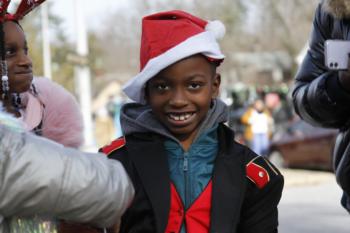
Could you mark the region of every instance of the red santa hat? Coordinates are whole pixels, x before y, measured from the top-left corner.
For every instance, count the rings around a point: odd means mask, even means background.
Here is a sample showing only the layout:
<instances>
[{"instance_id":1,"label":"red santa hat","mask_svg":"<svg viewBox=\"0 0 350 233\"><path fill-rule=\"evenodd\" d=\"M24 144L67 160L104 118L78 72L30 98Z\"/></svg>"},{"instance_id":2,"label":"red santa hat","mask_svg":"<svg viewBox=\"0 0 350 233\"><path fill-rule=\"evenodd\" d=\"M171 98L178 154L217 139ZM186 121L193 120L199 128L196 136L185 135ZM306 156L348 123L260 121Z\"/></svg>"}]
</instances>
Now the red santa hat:
<instances>
[{"instance_id":1,"label":"red santa hat","mask_svg":"<svg viewBox=\"0 0 350 233\"><path fill-rule=\"evenodd\" d=\"M195 54L202 54L212 61L222 61L224 57L216 40L223 37L225 33L225 26L219 21L213 21L209 22L182 11L174 10L175 11L162 12L144 17L142 21L142 33L140 55L140 72L123 86L124 93L131 99L142 104L146 103L144 90L146 82L162 70L180 60Z\"/></svg>"}]
</instances>

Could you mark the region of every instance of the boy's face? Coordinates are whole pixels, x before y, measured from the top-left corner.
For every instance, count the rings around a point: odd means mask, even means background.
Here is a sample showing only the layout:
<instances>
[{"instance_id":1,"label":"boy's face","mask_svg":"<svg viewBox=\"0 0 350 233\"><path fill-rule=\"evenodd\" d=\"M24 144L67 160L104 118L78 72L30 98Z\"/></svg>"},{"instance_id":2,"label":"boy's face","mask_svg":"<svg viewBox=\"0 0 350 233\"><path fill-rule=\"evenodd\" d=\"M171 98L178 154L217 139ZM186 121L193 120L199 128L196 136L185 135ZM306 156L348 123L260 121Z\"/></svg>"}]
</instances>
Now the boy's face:
<instances>
[{"instance_id":1,"label":"boy's face","mask_svg":"<svg viewBox=\"0 0 350 233\"><path fill-rule=\"evenodd\" d=\"M147 100L157 118L169 129L171 133L181 141L189 141L191 143L197 132L200 124L205 117L210 107L212 99L217 97L220 84L220 75L216 74L213 65L208 62L206 58L201 55L196 55L184 59L164 69L147 83Z\"/></svg>"}]
</instances>

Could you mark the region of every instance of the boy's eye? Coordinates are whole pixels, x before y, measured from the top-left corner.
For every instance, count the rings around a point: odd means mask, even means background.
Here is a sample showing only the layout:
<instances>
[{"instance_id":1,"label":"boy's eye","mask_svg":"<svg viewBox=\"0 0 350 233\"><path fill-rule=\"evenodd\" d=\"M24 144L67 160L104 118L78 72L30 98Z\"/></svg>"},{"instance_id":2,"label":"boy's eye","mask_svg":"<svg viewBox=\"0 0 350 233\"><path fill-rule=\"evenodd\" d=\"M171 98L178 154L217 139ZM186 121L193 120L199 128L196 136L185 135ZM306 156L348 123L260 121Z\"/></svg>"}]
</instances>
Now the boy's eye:
<instances>
[{"instance_id":1,"label":"boy's eye","mask_svg":"<svg viewBox=\"0 0 350 233\"><path fill-rule=\"evenodd\" d=\"M155 89L159 90L160 91L164 91L169 89L170 87L169 86L165 84L159 84L161 83L157 84L154 85Z\"/></svg>"},{"instance_id":2,"label":"boy's eye","mask_svg":"<svg viewBox=\"0 0 350 233\"><path fill-rule=\"evenodd\" d=\"M203 84L197 83L190 83L189 85L189 89L199 89L202 85Z\"/></svg>"}]
</instances>

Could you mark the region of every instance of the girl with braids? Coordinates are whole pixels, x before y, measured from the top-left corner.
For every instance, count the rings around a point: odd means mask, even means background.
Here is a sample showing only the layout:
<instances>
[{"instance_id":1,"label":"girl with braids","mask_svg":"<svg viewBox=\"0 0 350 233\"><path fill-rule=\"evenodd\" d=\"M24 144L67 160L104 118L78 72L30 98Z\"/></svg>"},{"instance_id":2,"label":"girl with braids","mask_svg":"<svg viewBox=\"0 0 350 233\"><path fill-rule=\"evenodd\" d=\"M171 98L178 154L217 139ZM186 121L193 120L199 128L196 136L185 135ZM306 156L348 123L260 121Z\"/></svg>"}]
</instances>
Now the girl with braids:
<instances>
[{"instance_id":1,"label":"girl with braids","mask_svg":"<svg viewBox=\"0 0 350 233\"><path fill-rule=\"evenodd\" d=\"M0 25L0 36L1 70L2 74L1 81L0 97L6 111L12 114L23 121L27 129L37 134L55 141L66 146L73 147L79 147L83 141L83 129L81 112L77 103L73 96L62 87L46 78L33 78L32 62L28 53L28 47L24 32L18 21L26 14L45 0L34 1L22 0L15 14L3 14L2 21ZM2 12L6 11L5 5L11 1L5 0L2 5Z\"/></svg>"},{"instance_id":2,"label":"girl with braids","mask_svg":"<svg viewBox=\"0 0 350 233\"><path fill-rule=\"evenodd\" d=\"M57 219L87 224L101 228L117 224L134 196L134 189L125 170L120 162L109 160L103 153L85 153L68 147L78 147L82 142L82 121L78 106L72 95L58 85L45 78L33 79L32 68L32 63L28 55L28 49L23 29L17 21L44 0L22 0L15 15L5 14L10 0L0 0L0 73L0 194L0 233L60 233L67 228L57 227L55 222L46 220ZM95 227L88 227L86 232L96 232ZM55 141L61 144L55 143L45 138ZM36 134L29 133L24 131L30 131Z\"/></svg>"},{"instance_id":3,"label":"girl with braids","mask_svg":"<svg viewBox=\"0 0 350 233\"><path fill-rule=\"evenodd\" d=\"M36 134L52 140L69 147L79 147L83 141L83 133L82 117L77 103L72 95L62 87L46 78L33 78L32 62L28 53L28 47L24 31L18 21L36 7L41 4L44 0L33 1L23 0L20 3L16 12L12 14L7 13L7 8L11 0L1 0L0 8L1 12L0 35L1 75L1 81L0 96L4 109L22 121L26 129ZM26 220L13 218L11 226L13 232L26 232L30 231L47 232L52 232L56 231L53 223L43 222L39 219L34 219Z\"/></svg>"}]
</instances>

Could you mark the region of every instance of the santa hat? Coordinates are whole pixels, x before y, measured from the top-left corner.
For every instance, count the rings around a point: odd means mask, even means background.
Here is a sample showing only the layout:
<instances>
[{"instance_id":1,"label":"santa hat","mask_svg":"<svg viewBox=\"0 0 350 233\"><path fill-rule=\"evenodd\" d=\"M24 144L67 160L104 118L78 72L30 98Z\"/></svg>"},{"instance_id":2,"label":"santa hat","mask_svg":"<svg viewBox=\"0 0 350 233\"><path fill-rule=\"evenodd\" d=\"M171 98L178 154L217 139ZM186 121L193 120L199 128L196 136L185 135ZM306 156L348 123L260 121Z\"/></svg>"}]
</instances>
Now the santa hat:
<instances>
[{"instance_id":1,"label":"santa hat","mask_svg":"<svg viewBox=\"0 0 350 233\"><path fill-rule=\"evenodd\" d=\"M142 33L140 55L140 72L123 86L123 90L128 97L133 100L140 103L145 104L145 86L146 82L162 70L167 67L187 57L197 54L202 54L212 61L216 61L220 62L225 58L220 49L217 40L223 37L225 33L225 26L219 21L215 21L209 22L182 11L175 10L171 11L158 13L144 17L142 21Z\"/></svg>"}]
</instances>

